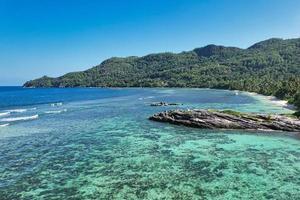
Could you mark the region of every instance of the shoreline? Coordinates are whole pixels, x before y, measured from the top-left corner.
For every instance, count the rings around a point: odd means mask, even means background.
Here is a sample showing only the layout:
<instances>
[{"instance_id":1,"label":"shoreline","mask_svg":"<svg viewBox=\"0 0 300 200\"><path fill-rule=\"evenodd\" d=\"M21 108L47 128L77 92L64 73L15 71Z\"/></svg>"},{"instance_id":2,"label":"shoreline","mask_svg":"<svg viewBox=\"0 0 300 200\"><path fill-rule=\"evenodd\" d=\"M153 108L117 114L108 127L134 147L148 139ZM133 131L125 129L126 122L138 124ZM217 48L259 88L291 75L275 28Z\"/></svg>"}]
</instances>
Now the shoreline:
<instances>
[{"instance_id":1,"label":"shoreline","mask_svg":"<svg viewBox=\"0 0 300 200\"><path fill-rule=\"evenodd\" d=\"M254 97L258 97L258 99L261 98L270 102L275 105L280 106L284 108L288 109L295 112L297 111L297 107L292 104L289 104L288 101L280 99L274 96L269 96L261 94L254 92L245 91L241 90L223 89L214 88L210 88L202 87L204 88L192 87L27 87L23 85L24 86L17 86L26 89L50 89L54 88L58 89L73 88L83 88L81 89L88 88L86 89L92 88L97 89L95 88L104 89L201 89L218 90L231 91L248 95Z\"/></svg>"},{"instance_id":2,"label":"shoreline","mask_svg":"<svg viewBox=\"0 0 300 200\"><path fill-rule=\"evenodd\" d=\"M280 106L286 109L288 109L292 111L297 111L296 107L292 104L289 104L287 100L283 100L276 98L278 97L273 96L269 96L253 92L242 91L238 91L245 94L246 94L259 100L264 100L269 102L275 105Z\"/></svg>"}]
</instances>

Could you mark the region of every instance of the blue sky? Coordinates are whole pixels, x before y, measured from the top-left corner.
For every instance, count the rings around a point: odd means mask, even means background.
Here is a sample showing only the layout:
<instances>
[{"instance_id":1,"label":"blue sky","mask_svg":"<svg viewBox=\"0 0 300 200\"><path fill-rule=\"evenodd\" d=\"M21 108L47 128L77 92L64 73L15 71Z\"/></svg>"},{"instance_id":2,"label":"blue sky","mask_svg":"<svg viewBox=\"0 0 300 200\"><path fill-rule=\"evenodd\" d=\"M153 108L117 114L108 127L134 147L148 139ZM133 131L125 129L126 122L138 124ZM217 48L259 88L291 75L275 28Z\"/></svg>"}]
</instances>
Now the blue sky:
<instances>
[{"instance_id":1,"label":"blue sky","mask_svg":"<svg viewBox=\"0 0 300 200\"><path fill-rule=\"evenodd\" d=\"M295 0L151 0L7 0L0 0L0 85L21 85L24 81L45 75L52 76L58 76L71 71L80 71L96 65L108 58L114 56L120 57L134 55L139 56L155 52L180 52L213 43L218 44L245 48L256 42L273 37L286 38L293 38L300 37L300 1Z\"/></svg>"}]
</instances>

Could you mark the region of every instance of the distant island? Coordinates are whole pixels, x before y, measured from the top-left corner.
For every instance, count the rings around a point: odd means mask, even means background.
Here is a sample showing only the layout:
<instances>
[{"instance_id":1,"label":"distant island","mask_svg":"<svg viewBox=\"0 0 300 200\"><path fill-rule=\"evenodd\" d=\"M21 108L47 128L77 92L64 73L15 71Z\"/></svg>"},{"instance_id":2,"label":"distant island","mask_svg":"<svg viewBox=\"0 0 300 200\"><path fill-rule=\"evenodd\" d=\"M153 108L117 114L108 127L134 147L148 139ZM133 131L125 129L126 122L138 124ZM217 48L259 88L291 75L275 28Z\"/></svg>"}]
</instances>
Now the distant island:
<instances>
[{"instance_id":1,"label":"distant island","mask_svg":"<svg viewBox=\"0 0 300 200\"><path fill-rule=\"evenodd\" d=\"M248 91L262 94L275 96L280 99L284 99L300 108L300 38L294 39L283 39L273 38L255 44L246 49L211 45L180 53L164 53L152 54L141 57L133 57L120 58L114 57L104 61L99 65L85 71L69 73L57 78L44 77L26 82L23 87L186 87L223 89Z\"/></svg>"}]
</instances>

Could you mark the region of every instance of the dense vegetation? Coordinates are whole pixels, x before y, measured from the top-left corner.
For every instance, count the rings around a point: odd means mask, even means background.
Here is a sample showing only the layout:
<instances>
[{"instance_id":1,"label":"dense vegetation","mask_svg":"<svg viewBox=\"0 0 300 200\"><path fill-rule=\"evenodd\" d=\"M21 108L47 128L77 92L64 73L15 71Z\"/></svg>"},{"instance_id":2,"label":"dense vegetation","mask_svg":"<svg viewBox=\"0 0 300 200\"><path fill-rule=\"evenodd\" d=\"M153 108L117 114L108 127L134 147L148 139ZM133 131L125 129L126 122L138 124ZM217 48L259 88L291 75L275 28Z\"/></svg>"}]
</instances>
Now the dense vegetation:
<instances>
[{"instance_id":1,"label":"dense vegetation","mask_svg":"<svg viewBox=\"0 0 300 200\"><path fill-rule=\"evenodd\" d=\"M279 39L271 39L257 43L247 49L210 45L201 48L197 48L192 51L184 52L178 54L170 53L151 54L143 57L111 58L92 68L86 71L70 73L57 78L50 78L45 76L39 79L33 80L23 84L27 87L200 87L241 90L249 91L267 95L273 95L281 99L286 99L300 107L300 38L287 40Z\"/></svg>"}]
</instances>

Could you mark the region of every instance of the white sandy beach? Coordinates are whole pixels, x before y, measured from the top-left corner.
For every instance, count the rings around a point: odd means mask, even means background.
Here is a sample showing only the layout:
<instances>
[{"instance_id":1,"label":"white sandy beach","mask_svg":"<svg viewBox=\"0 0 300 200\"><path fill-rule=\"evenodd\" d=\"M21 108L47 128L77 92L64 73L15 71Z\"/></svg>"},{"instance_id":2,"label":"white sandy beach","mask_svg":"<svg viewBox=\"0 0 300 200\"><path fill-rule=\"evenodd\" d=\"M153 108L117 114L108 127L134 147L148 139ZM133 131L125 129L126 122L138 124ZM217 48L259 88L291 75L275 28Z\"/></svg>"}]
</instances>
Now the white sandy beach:
<instances>
[{"instance_id":1,"label":"white sandy beach","mask_svg":"<svg viewBox=\"0 0 300 200\"><path fill-rule=\"evenodd\" d=\"M273 96L267 96L263 95L253 92L243 92L245 91L239 93L243 93L253 97L260 100L267 101L275 105L277 105L285 108L291 110L295 110L295 106L291 104L287 103L289 102L285 100L281 100Z\"/></svg>"}]
</instances>

